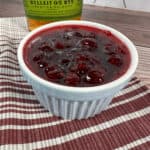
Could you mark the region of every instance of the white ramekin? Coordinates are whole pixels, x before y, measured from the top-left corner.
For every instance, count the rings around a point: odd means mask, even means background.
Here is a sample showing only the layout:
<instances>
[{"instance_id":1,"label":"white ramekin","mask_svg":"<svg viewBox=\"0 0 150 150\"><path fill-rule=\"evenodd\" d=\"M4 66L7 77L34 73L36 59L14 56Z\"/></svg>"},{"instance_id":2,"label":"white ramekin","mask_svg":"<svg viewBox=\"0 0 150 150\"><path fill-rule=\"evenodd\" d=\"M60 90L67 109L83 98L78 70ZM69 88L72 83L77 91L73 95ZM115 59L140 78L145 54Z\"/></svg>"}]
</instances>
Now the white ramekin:
<instances>
[{"instance_id":1,"label":"white ramekin","mask_svg":"<svg viewBox=\"0 0 150 150\"><path fill-rule=\"evenodd\" d=\"M45 25L29 33L21 42L18 49L18 59L21 70L26 80L31 84L36 95L41 104L53 114L57 116L60 116L66 119L78 119L87 118L99 113L107 107L111 101L114 95L119 92L122 88L126 86L129 80L130 80L136 69L138 64L138 55L135 47L133 43L124 35L118 31L108 26L93 22L85 21L60 21ZM109 31L121 40L128 48L130 52L131 58L131 62L129 67L126 73L119 78L113 81L103 85L92 87L72 87L56 84L45 80L41 78L32 72L25 63L23 56L24 47L29 39L36 34L55 26L66 25L77 25L92 26L92 27L104 30Z\"/></svg>"}]
</instances>

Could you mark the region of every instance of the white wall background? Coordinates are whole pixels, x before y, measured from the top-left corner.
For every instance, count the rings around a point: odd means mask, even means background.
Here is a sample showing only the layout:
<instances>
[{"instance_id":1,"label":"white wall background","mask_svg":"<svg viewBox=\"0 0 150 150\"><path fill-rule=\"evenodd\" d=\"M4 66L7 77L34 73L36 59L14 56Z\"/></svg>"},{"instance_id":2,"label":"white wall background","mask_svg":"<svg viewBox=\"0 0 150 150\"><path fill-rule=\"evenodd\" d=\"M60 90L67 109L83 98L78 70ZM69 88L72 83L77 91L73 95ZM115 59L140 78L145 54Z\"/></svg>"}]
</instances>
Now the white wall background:
<instances>
[{"instance_id":1,"label":"white wall background","mask_svg":"<svg viewBox=\"0 0 150 150\"><path fill-rule=\"evenodd\" d=\"M150 0L84 0L84 3L87 4L97 5L111 7L121 8L125 8L126 7L127 9L134 10L142 11L146 11L150 12Z\"/></svg>"}]
</instances>

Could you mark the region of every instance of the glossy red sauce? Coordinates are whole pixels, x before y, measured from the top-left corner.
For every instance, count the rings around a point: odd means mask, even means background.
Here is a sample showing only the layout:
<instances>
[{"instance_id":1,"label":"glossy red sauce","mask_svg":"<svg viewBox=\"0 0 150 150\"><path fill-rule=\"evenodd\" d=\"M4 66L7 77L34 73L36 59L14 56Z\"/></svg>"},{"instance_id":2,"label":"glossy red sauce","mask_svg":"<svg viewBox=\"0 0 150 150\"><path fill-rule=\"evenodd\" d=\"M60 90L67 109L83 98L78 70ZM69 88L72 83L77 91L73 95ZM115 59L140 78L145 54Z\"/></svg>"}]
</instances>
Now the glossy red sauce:
<instances>
[{"instance_id":1,"label":"glossy red sauce","mask_svg":"<svg viewBox=\"0 0 150 150\"><path fill-rule=\"evenodd\" d=\"M131 62L128 48L118 39L108 31L105 31L89 27L73 25L66 25L53 28L37 34L29 40L24 48L24 56L25 62L32 72L33 72L42 78L49 81L60 84L78 87L87 87L101 85L109 82L118 78L126 72Z\"/></svg>"}]
</instances>

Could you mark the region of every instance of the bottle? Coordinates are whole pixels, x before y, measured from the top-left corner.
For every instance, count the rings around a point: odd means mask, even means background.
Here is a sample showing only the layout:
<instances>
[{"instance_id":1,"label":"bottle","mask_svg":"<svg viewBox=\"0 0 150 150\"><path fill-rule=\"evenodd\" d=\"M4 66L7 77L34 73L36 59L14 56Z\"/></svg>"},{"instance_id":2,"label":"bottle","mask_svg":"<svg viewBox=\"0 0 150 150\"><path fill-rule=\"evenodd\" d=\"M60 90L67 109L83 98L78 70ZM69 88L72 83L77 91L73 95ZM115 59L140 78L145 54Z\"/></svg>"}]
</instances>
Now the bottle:
<instances>
[{"instance_id":1,"label":"bottle","mask_svg":"<svg viewBox=\"0 0 150 150\"><path fill-rule=\"evenodd\" d=\"M83 0L23 0L24 4L25 12L26 14L29 31L30 31L40 26L51 22L63 20L80 20L82 12L82 10Z\"/></svg>"}]
</instances>

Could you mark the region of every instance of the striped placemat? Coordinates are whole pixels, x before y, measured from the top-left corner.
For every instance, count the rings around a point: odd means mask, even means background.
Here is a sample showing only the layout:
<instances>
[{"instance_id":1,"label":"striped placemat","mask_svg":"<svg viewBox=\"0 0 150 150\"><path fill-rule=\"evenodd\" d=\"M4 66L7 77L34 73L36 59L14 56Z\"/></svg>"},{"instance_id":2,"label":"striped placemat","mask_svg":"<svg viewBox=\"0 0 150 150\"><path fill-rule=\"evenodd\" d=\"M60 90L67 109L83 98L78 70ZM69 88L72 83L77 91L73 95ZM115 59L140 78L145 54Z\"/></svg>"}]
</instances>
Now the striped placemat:
<instances>
[{"instance_id":1,"label":"striped placemat","mask_svg":"<svg viewBox=\"0 0 150 150\"><path fill-rule=\"evenodd\" d=\"M28 33L27 28L26 21L24 17L14 18L0 19L0 149L5 150L33 150L31 149L41 150L110 150L114 149L119 150L125 150L129 149L136 150L150 150L150 93L148 88L141 82L139 78L135 77L132 79L126 88L116 95L112 102L107 109L100 114L88 119L82 120L76 120L72 121L68 120L64 120L51 114L40 105L36 98L30 85L26 82L22 76L19 68L16 54L18 45L21 39Z\"/></svg>"}]
</instances>

